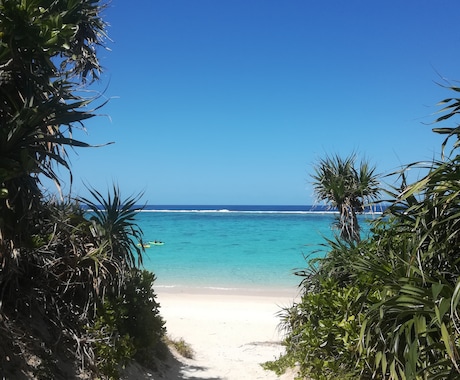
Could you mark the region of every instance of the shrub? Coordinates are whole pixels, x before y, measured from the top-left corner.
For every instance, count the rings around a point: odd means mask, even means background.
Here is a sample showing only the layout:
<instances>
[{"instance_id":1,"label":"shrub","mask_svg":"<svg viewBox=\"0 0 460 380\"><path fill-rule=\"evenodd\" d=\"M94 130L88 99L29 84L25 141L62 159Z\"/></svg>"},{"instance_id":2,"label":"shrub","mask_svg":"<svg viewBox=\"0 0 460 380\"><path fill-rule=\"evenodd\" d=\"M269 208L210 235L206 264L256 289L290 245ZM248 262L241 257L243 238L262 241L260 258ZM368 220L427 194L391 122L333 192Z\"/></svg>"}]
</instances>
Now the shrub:
<instances>
[{"instance_id":1,"label":"shrub","mask_svg":"<svg viewBox=\"0 0 460 380\"><path fill-rule=\"evenodd\" d=\"M364 363L359 357L358 349L362 317L361 307L363 294L358 287L351 285L344 287L339 286L335 279L323 279L317 291L305 292L302 297L300 302L285 310L281 313L282 325L289 333L284 343L286 347L286 354L274 362L266 363L265 368L274 369L280 374L290 367L298 365L299 375L319 380L334 379L345 379L349 376L354 376L362 371Z\"/></svg>"},{"instance_id":2,"label":"shrub","mask_svg":"<svg viewBox=\"0 0 460 380\"><path fill-rule=\"evenodd\" d=\"M155 278L154 274L145 270L132 269L121 290L120 294L110 294L99 308L97 312L98 316L95 321L87 330L94 340L95 364L102 373L112 378L118 378L120 368L127 364L132 358L147 366L153 366L153 359L162 347L162 339L165 333L164 322L159 313L159 304L155 301L156 296L153 289L153 285Z\"/></svg>"},{"instance_id":3,"label":"shrub","mask_svg":"<svg viewBox=\"0 0 460 380\"><path fill-rule=\"evenodd\" d=\"M135 358L143 364L148 365L151 358L160 345L165 332L164 321L159 313L159 304L156 300L156 295L153 289L153 284L155 280L155 275L149 271L143 270L133 270L122 293L117 299L117 304L121 309L126 311L121 319L120 332L131 335L136 351Z\"/></svg>"},{"instance_id":4,"label":"shrub","mask_svg":"<svg viewBox=\"0 0 460 380\"><path fill-rule=\"evenodd\" d=\"M86 328L93 344L94 353L95 357L94 364L99 371L110 379L119 379L119 369L125 366L134 355L135 351L133 340L128 334L121 334L118 328L119 322L119 314L115 309L113 304L107 301L98 311L99 315L92 325Z\"/></svg>"}]
</instances>

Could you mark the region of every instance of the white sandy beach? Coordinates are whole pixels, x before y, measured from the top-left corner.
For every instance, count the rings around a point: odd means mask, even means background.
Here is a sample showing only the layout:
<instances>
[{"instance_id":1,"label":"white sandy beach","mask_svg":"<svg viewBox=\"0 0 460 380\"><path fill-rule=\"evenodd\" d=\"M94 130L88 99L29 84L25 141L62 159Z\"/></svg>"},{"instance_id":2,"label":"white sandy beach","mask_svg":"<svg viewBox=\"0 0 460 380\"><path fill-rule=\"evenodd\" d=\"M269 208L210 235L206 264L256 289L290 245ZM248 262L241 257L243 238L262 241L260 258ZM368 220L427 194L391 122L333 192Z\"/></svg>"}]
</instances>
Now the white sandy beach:
<instances>
[{"instance_id":1,"label":"white sandy beach","mask_svg":"<svg viewBox=\"0 0 460 380\"><path fill-rule=\"evenodd\" d=\"M282 334L277 330L279 319L276 315L281 307L291 305L296 295L296 289L275 292L205 290L181 289L162 289L156 290L161 307L161 314L165 318L168 335L176 340L182 338L192 346L195 354L193 359L179 358L175 368L171 368L163 377L169 380L182 379L234 380L277 379L289 380L294 378L292 373L279 377L273 372L264 370L259 364L278 357L284 348L280 345Z\"/></svg>"}]
</instances>

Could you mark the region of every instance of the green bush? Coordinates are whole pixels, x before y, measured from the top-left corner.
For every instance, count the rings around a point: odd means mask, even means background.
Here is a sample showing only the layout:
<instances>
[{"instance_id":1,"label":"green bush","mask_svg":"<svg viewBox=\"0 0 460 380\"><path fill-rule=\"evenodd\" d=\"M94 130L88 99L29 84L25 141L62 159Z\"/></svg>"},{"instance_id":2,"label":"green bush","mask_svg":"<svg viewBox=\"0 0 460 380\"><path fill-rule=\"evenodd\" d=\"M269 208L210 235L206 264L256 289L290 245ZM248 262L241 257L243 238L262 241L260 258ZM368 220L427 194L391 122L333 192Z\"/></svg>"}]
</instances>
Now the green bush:
<instances>
[{"instance_id":1,"label":"green bush","mask_svg":"<svg viewBox=\"0 0 460 380\"><path fill-rule=\"evenodd\" d=\"M345 240L327 241L328 254L302 273L304 277L302 283L304 292L300 303L285 311L283 323L287 330L286 355L267 366L277 371L297 364L301 378L309 376L318 379L354 378L384 380L451 380L460 378L460 250L460 155L458 151L460 144L460 126L450 127L433 128L436 132L447 136L442 145L443 157L428 164L411 163L400 172L400 186L387 190L389 207L374 225L371 236L366 241L354 242ZM446 121L460 113L460 98L449 98L441 102L444 107L436 122ZM426 175L411 185L406 182L406 171L415 166L424 168ZM451 144L452 150L447 158L444 154L450 138L456 140ZM456 93L460 92L460 87L450 87Z\"/></svg>"},{"instance_id":2,"label":"green bush","mask_svg":"<svg viewBox=\"0 0 460 380\"><path fill-rule=\"evenodd\" d=\"M155 279L155 275L149 271L136 269L131 271L131 275L123 289L122 294L115 299L116 308L119 314L119 331L123 334L129 335L132 339L136 351L135 355L135 359L145 365L151 364L151 360L156 354L157 350L161 347L162 339L165 333L164 322L159 313L159 304L156 300L156 294L154 293L153 286Z\"/></svg>"},{"instance_id":3,"label":"green bush","mask_svg":"<svg viewBox=\"0 0 460 380\"><path fill-rule=\"evenodd\" d=\"M302 297L300 302L282 312L282 324L289 333L284 343L286 347L286 354L273 362L266 363L264 368L273 369L280 373L284 372L287 368L298 364L299 375L319 380L334 379L344 379L359 374L363 369L364 361L360 360L358 350L362 316L361 308L363 295L358 287L351 285L341 288L333 278L323 279L317 291L305 292Z\"/></svg>"},{"instance_id":4,"label":"green bush","mask_svg":"<svg viewBox=\"0 0 460 380\"><path fill-rule=\"evenodd\" d=\"M121 334L118 328L119 322L119 314L115 309L113 304L106 300L103 306L99 308L98 313L99 315L95 321L87 330L93 342L93 348L95 356L95 365L99 371L110 379L119 379L119 370L123 367L133 358L135 351L133 340L128 334Z\"/></svg>"},{"instance_id":5,"label":"green bush","mask_svg":"<svg viewBox=\"0 0 460 380\"><path fill-rule=\"evenodd\" d=\"M437 219L429 221L419 207L428 209L430 201L425 198L417 201L417 211L407 206L402 217L394 218L396 211L394 205L387 211L388 215L393 214L391 227L375 231L372 243L374 251L367 253L355 261L351 269L358 273L372 274L374 293L379 295L368 299L368 310L365 315L361 336L361 350L374 377L393 380L404 379L456 379L460 375L457 367L460 335L458 329L458 294L459 284L458 254L452 251L453 246L458 246L451 223L457 224L457 217L450 220L453 209L448 210L446 203L435 214ZM444 211L451 215L444 221ZM407 222L413 218L415 224Z\"/></svg>"},{"instance_id":6,"label":"green bush","mask_svg":"<svg viewBox=\"0 0 460 380\"><path fill-rule=\"evenodd\" d=\"M107 296L103 304L98 308L96 321L87 329L94 340L94 350L96 358L96 365L99 371L110 378L118 378L120 368L127 364L131 359L135 359L142 364L149 366L153 366L154 359L162 347L162 339L165 333L164 322L159 313L159 304L155 301L156 296L153 289L153 285L155 278L154 274L145 270L132 269L119 294L111 294Z\"/></svg>"}]
</instances>

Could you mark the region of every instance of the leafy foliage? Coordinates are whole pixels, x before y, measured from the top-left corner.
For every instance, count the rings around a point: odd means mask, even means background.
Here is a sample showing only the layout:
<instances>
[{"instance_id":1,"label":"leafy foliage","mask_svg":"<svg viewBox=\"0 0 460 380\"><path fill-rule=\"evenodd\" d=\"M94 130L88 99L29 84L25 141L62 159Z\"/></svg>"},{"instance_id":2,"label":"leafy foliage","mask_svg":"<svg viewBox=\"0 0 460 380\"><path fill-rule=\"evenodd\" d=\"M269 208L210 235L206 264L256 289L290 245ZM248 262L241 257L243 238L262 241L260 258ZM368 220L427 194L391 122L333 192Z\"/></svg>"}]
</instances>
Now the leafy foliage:
<instances>
[{"instance_id":1,"label":"leafy foliage","mask_svg":"<svg viewBox=\"0 0 460 380\"><path fill-rule=\"evenodd\" d=\"M109 192L105 198L101 193L94 189L89 190L94 199L80 198L80 201L87 205L92 211L93 231L94 236L98 239L101 245L106 244L110 251L110 255L119 261L121 266L128 268L133 268L142 265L143 244L139 244L142 242L142 231L135 222L135 218L136 210L135 206L141 195L125 200L121 200L119 188L114 185L111 193Z\"/></svg>"},{"instance_id":2,"label":"leafy foliage","mask_svg":"<svg viewBox=\"0 0 460 380\"><path fill-rule=\"evenodd\" d=\"M5 288L4 300L6 309L15 308L19 314L30 315L29 309L36 307L46 321L59 328L60 334L76 343L76 354L82 362L96 366L107 375L115 376L119 364L133 357L146 362L155 355L155 351L164 331L153 289L154 275L135 266L127 267L125 255L114 253L114 246L122 247L135 246L141 242L141 232L129 217L123 224L123 216L129 215L125 205L134 204L138 198L130 198L125 201L109 195L111 201L118 200L122 206L110 215L118 222L117 230L105 229L106 225L101 225L99 219L87 220L87 213L77 204L72 202L62 203L50 202L43 206L41 224L32 232L27 255L22 258L23 273L17 275L15 286ZM118 245L109 245L107 240L116 241ZM113 204L109 203L110 209L115 210Z\"/></svg>"},{"instance_id":3,"label":"leafy foliage","mask_svg":"<svg viewBox=\"0 0 460 380\"><path fill-rule=\"evenodd\" d=\"M131 337L127 334L121 335L118 329L119 318L116 311L110 303L106 302L101 309L97 318L92 325L87 327L88 335L93 342L95 365L99 371L110 379L118 379L120 375L120 369L124 367L134 355L135 351L134 345Z\"/></svg>"},{"instance_id":4,"label":"leafy foliage","mask_svg":"<svg viewBox=\"0 0 460 380\"><path fill-rule=\"evenodd\" d=\"M314 180L314 190L319 200L328 202L334 207L338 207L339 213L338 225L341 238L349 242L360 240L360 229L356 214L363 212L370 201L377 199L380 191L378 179L374 168L365 160L361 161L359 169L355 169L356 155L352 154L344 159L337 155L332 157L328 156L320 161L315 167L315 174L312 176Z\"/></svg>"},{"instance_id":5,"label":"leafy foliage","mask_svg":"<svg viewBox=\"0 0 460 380\"><path fill-rule=\"evenodd\" d=\"M163 325L153 289L154 274L140 271L143 255L142 232L135 222L134 205L140 197L122 199L117 186L105 197L93 188L89 191L95 200L81 199L95 210L91 221L79 203L72 200L60 201L44 198L40 188L40 180L44 177L54 181L59 191L61 182L59 167L68 170L71 183L72 175L66 149L91 145L73 138L75 129L84 129L84 121L94 116L103 103L95 106L98 96L86 97L92 83L97 80L101 70L97 54L99 48L103 48L107 37L105 32L106 24L100 16L104 6L97 0L0 0L0 369L9 366L16 371L19 358L26 355L18 349L25 337L29 337L24 352L34 347L48 358L70 355L72 360L77 359L81 367L98 369L110 377L116 377L119 364L136 355L146 360L163 334ZM61 370L56 367L39 369L49 374ZM26 333L32 322L39 325L32 334ZM31 339L36 331L40 332L39 338ZM64 379L74 374L59 374ZM94 205L103 205L105 210L97 209Z\"/></svg>"},{"instance_id":6,"label":"leafy foliage","mask_svg":"<svg viewBox=\"0 0 460 380\"><path fill-rule=\"evenodd\" d=\"M460 266L460 196L460 156L457 152L460 134L457 126L433 128L434 132L445 134L442 160L431 162L426 176L412 184L407 184L404 170L400 173L401 185L388 191L390 205L379 220L373 224L371 237L358 243L344 244L339 240L326 242L330 249L327 256L305 271L302 283L304 292L300 303L281 313L287 332L286 344L287 354L269 366L279 369L298 364L300 377L310 376L317 380L350 377L363 379L414 380L431 379L456 379L460 377ZM450 98L441 102L443 108L437 122L447 121L458 114L460 99ZM352 335L340 329L340 319L348 315L354 315ZM455 139L451 153L446 159L445 150L450 138ZM348 347L349 351L344 350L344 337L354 337ZM340 303L348 293L356 295L349 302ZM407 169L420 164L407 165ZM460 88L452 87L458 93Z\"/></svg>"},{"instance_id":7,"label":"leafy foliage","mask_svg":"<svg viewBox=\"0 0 460 380\"><path fill-rule=\"evenodd\" d=\"M87 330L94 341L94 346L96 365L102 373L110 377L118 378L120 368L134 358L146 366L152 366L152 359L157 356L157 352L161 347L161 341L164 335L164 322L159 313L159 304L155 301L156 296L153 290L153 285L155 277L151 272L132 269L119 295L112 294L108 296L102 305L98 308L97 317L94 323L88 326Z\"/></svg>"},{"instance_id":8,"label":"leafy foliage","mask_svg":"<svg viewBox=\"0 0 460 380\"><path fill-rule=\"evenodd\" d=\"M278 363L278 372L282 372L288 367L298 362L299 372L302 376L318 379L342 379L351 378L360 372L364 366L363 360L357 363L360 359L357 351L360 335L360 321L362 317L361 306L361 299L363 295L358 288L352 285L345 287L340 287L334 279L324 279L316 291L310 291L303 296L300 303L282 311L282 325L289 334L285 342L286 348L286 355L290 361ZM269 363L267 367L276 367L276 363Z\"/></svg>"},{"instance_id":9,"label":"leafy foliage","mask_svg":"<svg viewBox=\"0 0 460 380\"><path fill-rule=\"evenodd\" d=\"M74 0L1 0L0 5L0 269L0 286L11 280L15 273L21 272L19 255L25 254L24 240L28 240L29 232L40 218L40 201L42 195L39 186L39 176L46 176L60 186L56 165L70 170L65 147L86 147L90 145L72 138L73 128L82 126L83 121L94 116L94 110L87 109L94 99L82 97L85 83L89 83L99 75L100 67L96 52L96 46L103 46L105 38L105 24L100 17L102 6L95 0L78 1Z\"/></svg>"},{"instance_id":10,"label":"leafy foliage","mask_svg":"<svg viewBox=\"0 0 460 380\"><path fill-rule=\"evenodd\" d=\"M141 363L148 366L156 351L160 345L165 331L164 322L159 313L159 308L153 288L155 277L153 273L143 270L132 269L124 286L122 293L111 300L118 315L118 328L120 333L129 335L132 338L134 347L136 351L134 357Z\"/></svg>"},{"instance_id":11,"label":"leafy foliage","mask_svg":"<svg viewBox=\"0 0 460 380\"><path fill-rule=\"evenodd\" d=\"M391 379L414 378L454 378L459 375L458 368L458 332L455 327L458 323L458 303L454 298L460 272L458 251L460 206L455 196L458 192L458 181L453 179L452 173L458 172L458 156L446 162L435 162L429 174L421 180L405 189L386 212L386 217L393 221L390 228L381 231L373 237L378 243L380 257L366 256L352 268L361 271L368 270L370 263L375 267L384 265L388 268L385 274L377 271L373 272L380 286L381 301L372 306L363 329L363 348L372 347L372 351L367 352L369 362L374 368L374 372L389 376Z\"/></svg>"}]
</instances>

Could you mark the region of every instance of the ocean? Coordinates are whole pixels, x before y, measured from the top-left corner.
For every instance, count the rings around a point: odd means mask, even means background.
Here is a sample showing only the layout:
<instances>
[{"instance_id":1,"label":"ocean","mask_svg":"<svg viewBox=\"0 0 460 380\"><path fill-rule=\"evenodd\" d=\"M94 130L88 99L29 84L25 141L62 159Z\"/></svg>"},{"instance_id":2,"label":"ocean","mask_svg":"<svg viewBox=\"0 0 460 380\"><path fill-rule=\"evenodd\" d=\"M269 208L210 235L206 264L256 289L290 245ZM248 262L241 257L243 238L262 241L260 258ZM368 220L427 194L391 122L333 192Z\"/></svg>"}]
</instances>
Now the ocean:
<instances>
[{"instance_id":1,"label":"ocean","mask_svg":"<svg viewBox=\"0 0 460 380\"><path fill-rule=\"evenodd\" d=\"M143 231L145 242L162 241L163 245L151 245L145 250L144 267L156 274L156 287L171 288L244 289L286 289L298 286L302 279L293 272L306 268L310 259L325 254L326 248L322 246L326 238L331 238L335 232L332 226L336 214L323 206L230 206L226 205L210 206L171 206L146 206L143 211L136 214L137 222Z\"/></svg>"}]
</instances>

